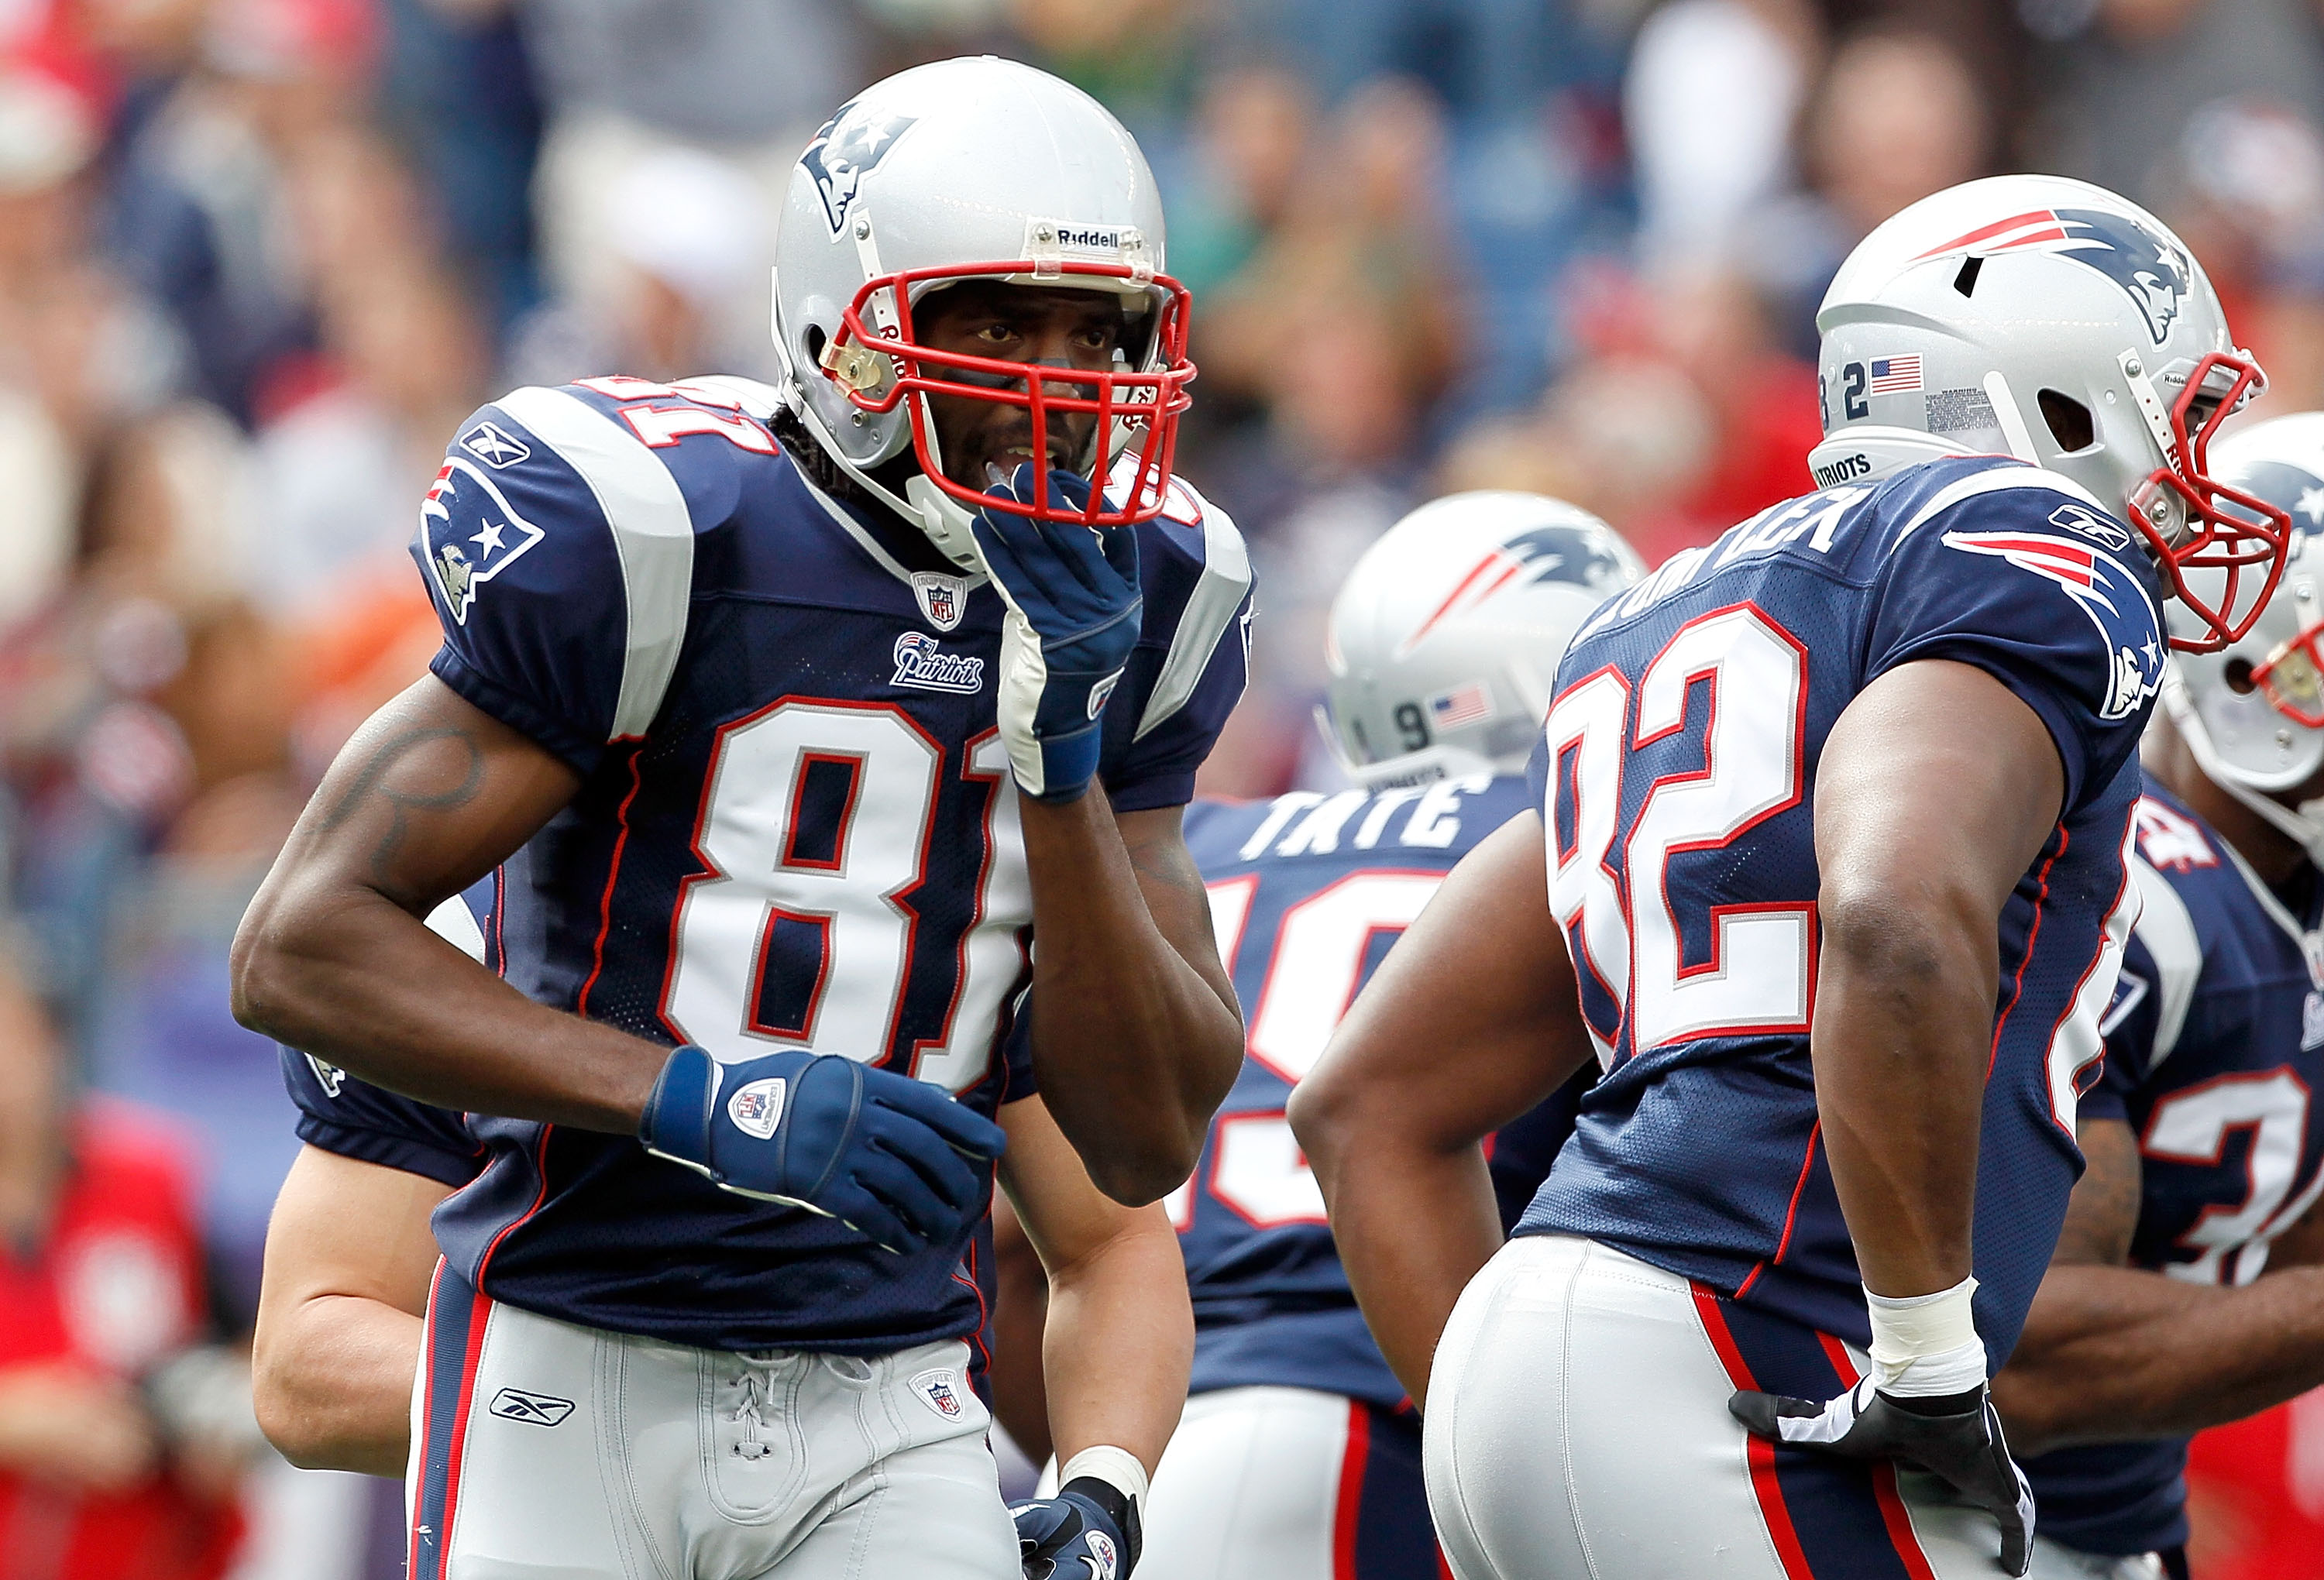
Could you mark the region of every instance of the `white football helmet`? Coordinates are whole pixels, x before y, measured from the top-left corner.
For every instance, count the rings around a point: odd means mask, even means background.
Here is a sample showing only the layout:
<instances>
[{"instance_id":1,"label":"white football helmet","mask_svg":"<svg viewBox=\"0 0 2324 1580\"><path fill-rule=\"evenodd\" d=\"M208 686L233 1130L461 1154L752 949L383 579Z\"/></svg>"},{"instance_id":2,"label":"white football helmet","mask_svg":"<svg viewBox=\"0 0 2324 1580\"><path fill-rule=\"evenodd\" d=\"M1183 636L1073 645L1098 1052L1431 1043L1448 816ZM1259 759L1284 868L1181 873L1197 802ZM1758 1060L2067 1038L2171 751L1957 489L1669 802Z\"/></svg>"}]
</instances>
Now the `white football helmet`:
<instances>
[{"instance_id":1,"label":"white football helmet","mask_svg":"<svg viewBox=\"0 0 2324 1580\"><path fill-rule=\"evenodd\" d=\"M1130 134L1093 97L1056 78L1017 62L988 57L951 60L907 70L866 88L821 129L796 166L777 234L773 325L786 398L810 435L853 480L926 531L959 564L977 565L966 528L971 512L984 509L1110 528L1154 518L1164 507L1178 420L1194 370L1185 354L1189 296L1163 271L1164 214L1151 172ZM914 336L913 311L935 289L977 277L1050 289L1085 289L1119 297L1129 321L1111 372L1093 372L933 350ZM1038 455L1056 413L1094 413L1092 442L1074 467L1095 483L1133 444L1133 455L1080 510L1053 503L1045 490L1029 501L994 499L945 477L926 397L935 392L1029 409Z\"/></svg>"},{"instance_id":2,"label":"white football helmet","mask_svg":"<svg viewBox=\"0 0 2324 1580\"><path fill-rule=\"evenodd\" d=\"M1522 771L1546 712L1558 664L1575 631L1605 599L1643 579L1647 569L1637 553L1605 522L1571 504L1529 492L1471 491L1438 499L1407 514L1367 550L1344 580L1330 611L1324 645L1330 679L1317 721L1347 774L1365 786L1380 787L1475 773Z\"/></svg>"},{"instance_id":3,"label":"white football helmet","mask_svg":"<svg viewBox=\"0 0 2324 1580\"><path fill-rule=\"evenodd\" d=\"M2196 618L2177 623L2172 643L2186 651L2216 648L2246 634L2275 583L2290 528L2281 510L2222 484L2213 473L2208 450L2220 420L2265 387L2259 366L2234 344L2214 289L2188 249L2152 215L2106 189L2060 177L2015 175L1967 182L1913 204L1875 229L1845 261L1820 308L1820 381L1827 437L1809 458L1818 486L1831 487L1938 455L2005 452L2075 480L2144 537L2168 587ZM2186 571L2219 570L2216 583L2190 592Z\"/></svg>"},{"instance_id":4,"label":"white football helmet","mask_svg":"<svg viewBox=\"0 0 2324 1580\"><path fill-rule=\"evenodd\" d=\"M2302 785L2324 766L2324 411L2280 416L2223 436L2211 455L2220 479L2288 512L2297 529L2280 584L2244 638L2222 649L2175 658L2162 696L2174 723L2208 777L2324 861L2324 796L2288 805L2276 798ZM2215 571L2199 574L2216 583L2224 574ZM2173 609L2174 626L2187 616Z\"/></svg>"}]
</instances>

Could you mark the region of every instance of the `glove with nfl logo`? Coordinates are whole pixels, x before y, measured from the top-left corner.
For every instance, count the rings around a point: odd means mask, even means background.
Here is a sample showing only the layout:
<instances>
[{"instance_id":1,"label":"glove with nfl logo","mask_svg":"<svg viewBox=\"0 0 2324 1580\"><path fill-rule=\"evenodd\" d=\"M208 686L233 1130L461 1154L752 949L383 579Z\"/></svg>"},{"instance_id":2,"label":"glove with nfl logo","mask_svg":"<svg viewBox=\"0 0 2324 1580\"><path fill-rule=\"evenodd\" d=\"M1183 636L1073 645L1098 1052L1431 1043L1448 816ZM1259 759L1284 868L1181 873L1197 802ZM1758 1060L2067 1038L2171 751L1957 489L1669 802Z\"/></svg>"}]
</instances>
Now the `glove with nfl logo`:
<instances>
[{"instance_id":1,"label":"glove with nfl logo","mask_svg":"<svg viewBox=\"0 0 2324 1580\"><path fill-rule=\"evenodd\" d=\"M1001 1155L1007 1139L1000 1127L959 1104L937 1087L835 1055L785 1052L722 1066L702 1049L687 1043L672 1051L646 1103L638 1134L649 1152L701 1172L723 1190L835 1218L895 1254L954 1239L985 1210L985 1164Z\"/></svg>"},{"instance_id":2,"label":"glove with nfl logo","mask_svg":"<svg viewBox=\"0 0 2324 1580\"><path fill-rule=\"evenodd\" d=\"M1867 1292L1873 1322L1872 1372L1839 1397L1823 1403L1746 1390L1733 1394L1729 1410L1748 1429L1764 1438L1849 1458L1889 1460L1932 1474L1948 1484L1964 1502L1991 1512L2001 1529L2000 1568L2020 1577L2030 1569L2035 1511L2030 1486L2009 1453L1986 1378L1987 1353L1976 1335L1969 1305L1977 1282L1971 1278L1953 1289L1927 1296L1889 1299Z\"/></svg>"},{"instance_id":3,"label":"glove with nfl logo","mask_svg":"<svg viewBox=\"0 0 2324 1580\"><path fill-rule=\"evenodd\" d=\"M972 533L991 580L1008 606L1000 658L998 721L1018 785L1028 795L1053 803L1071 802L1084 795L1098 767L1103 712L1140 633L1142 607L1136 537L1129 528L1095 529L1072 522L1044 522L987 509L972 519ZM1046 487L1052 508L1083 510L1090 498L1090 483L1072 473L1052 470L1038 482L1029 463L988 491L1010 500L1028 500L1036 487Z\"/></svg>"},{"instance_id":4,"label":"glove with nfl logo","mask_svg":"<svg viewBox=\"0 0 2324 1580\"><path fill-rule=\"evenodd\" d=\"M1135 1502L1111 1483L1096 1476L1081 1476L1065 1484L1056 1496L1016 1504L1010 1509L1019 1536L1024 1580L1128 1580L1139 1554L1139 1522Z\"/></svg>"}]
</instances>

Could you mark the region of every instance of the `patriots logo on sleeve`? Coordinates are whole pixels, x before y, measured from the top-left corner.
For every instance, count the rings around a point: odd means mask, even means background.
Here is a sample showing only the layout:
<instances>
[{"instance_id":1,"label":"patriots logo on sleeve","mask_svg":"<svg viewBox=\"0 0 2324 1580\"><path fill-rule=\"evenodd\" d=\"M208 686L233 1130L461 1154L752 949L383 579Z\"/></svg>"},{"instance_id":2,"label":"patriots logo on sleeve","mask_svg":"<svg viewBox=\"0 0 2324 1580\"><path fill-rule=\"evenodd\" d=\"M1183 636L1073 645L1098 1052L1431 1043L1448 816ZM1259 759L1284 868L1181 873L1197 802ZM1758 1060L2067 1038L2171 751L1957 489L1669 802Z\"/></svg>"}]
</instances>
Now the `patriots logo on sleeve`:
<instances>
[{"instance_id":1,"label":"patriots logo on sleeve","mask_svg":"<svg viewBox=\"0 0 2324 1580\"><path fill-rule=\"evenodd\" d=\"M2165 648L2151 602L2128 571L2102 552L2085 545L2033 533L2005 531L1948 531L1941 540L1947 546L1965 552L1997 557L2060 588L2089 619L2107 641L2111 658L2107 692L2099 709L2100 719L2111 721L2128 718L2158 692L2163 679Z\"/></svg>"},{"instance_id":2,"label":"patriots logo on sleeve","mask_svg":"<svg viewBox=\"0 0 2324 1580\"><path fill-rule=\"evenodd\" d=\"M518 514L484 473L457 459L446 463L422 500L420 530L426 561L455 622L463 626L479 590L547 535Z\"/></svg>"}]
</instances>

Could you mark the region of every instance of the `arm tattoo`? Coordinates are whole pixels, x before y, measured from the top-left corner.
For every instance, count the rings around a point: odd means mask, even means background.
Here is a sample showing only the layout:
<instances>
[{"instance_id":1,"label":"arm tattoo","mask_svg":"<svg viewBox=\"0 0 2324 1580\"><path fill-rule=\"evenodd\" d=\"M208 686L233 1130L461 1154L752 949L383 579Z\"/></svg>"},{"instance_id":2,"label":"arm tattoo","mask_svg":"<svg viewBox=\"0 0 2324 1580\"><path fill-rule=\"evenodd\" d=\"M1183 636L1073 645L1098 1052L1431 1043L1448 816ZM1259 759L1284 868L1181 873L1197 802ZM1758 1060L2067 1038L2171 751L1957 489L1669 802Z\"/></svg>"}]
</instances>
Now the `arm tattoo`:
<instances>
[{"instance_id":1,"label":"arm tattoo","mask_svg":"<svg viewBox=\"0 0 2324 1580\"><path fill-rule=\"evenodd\" d=\"M318 826L321 831L329 832L346 824L357 812L376 800L392 808L391 823L372 852L373 877L384 880L406 834L411 813L447 811L473 801L484 778L484 755L473 738L464 730L429 725L405 730L383 741L360 767L350 785ZM407 779L440 785L456 774L458 781L440 789L409 787L390 782L398 769L413 761L420 766ZM454 749L430 751L440 741Z\"/></svg>"}]
</instances>

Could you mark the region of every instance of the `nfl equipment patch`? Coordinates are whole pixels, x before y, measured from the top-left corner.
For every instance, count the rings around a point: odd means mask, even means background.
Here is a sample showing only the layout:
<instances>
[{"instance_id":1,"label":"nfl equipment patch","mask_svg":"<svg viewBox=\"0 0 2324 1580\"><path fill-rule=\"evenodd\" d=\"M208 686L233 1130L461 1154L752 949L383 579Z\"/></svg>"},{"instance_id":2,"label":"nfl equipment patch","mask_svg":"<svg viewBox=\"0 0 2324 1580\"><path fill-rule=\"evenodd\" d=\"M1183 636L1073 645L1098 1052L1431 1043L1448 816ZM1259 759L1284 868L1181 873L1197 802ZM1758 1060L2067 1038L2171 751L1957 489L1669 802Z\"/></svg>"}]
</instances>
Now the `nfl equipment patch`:
<instances>
[{"instance_id":1,"label":"nfl equipment patch","mask_svg":"<svg viewBox=\"0 0 2324 1580\"><path fill-rule=\"evenodd\" d=\"M969 579L929 572L916 572L910 576L911 586L924 617L940 632L949 632L957 627L964 614Z\"/></svg>"},{"instance_id":2,"label":"nfl equipment patch","mask_svg":"<svg viewBox=\"0 0 2324 1580\"><path fill-rule=\"evenodd\" d=\"M964 1406L960 1396L956 1374L948 1368L921 1373L912 1378L909 1386L937 1415L948 1420L957 1420L964 1414Z\"/></svg>"},{"instance_id":3,"label":"nfl equipment patch","mask_svg":"<svg viewBox=\"0 0 2324 1580\"><path fill-rule=\"evenodd\" d=\"M779 1077L752 1081L737 1089L728 1100L729 1115L737 1129L761 1139L770 1139L779 1124L785 1101L786 1081Z\"/></svg>"}]
</instances>

